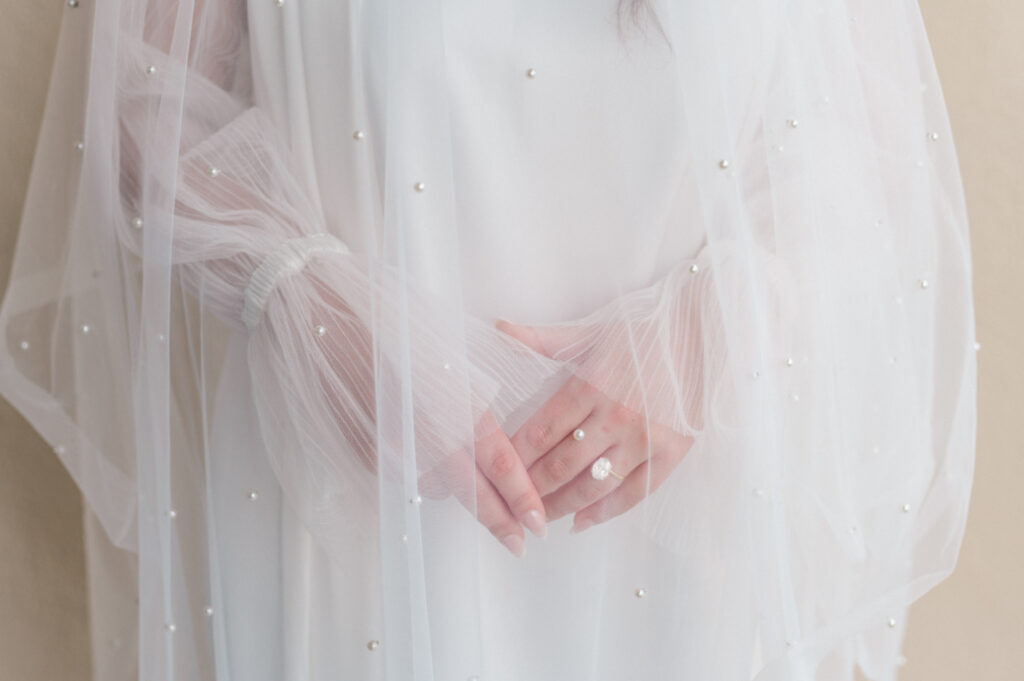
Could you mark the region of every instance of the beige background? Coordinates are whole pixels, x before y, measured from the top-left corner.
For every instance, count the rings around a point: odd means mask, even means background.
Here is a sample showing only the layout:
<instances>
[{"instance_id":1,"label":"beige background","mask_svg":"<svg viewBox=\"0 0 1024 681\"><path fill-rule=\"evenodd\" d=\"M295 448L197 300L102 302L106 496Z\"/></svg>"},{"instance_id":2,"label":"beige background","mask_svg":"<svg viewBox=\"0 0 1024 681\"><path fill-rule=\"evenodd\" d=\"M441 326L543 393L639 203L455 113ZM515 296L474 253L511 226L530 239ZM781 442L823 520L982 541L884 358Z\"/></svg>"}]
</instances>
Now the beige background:
<instances>
[{"instance_id":1,"label":"beige background","mask_svg":"<svg viewBox=\"0 0 1024 681\"><path fill-rule=\"evenodd\" d=\"M1024 256L1024 165L1024 2L1013 0L920 0L946 93L963 172L972 224L980 359L980 405L977 474L968 528L957 573L912 608L902 681L1024 681L1024 459L1024 363L1017 353L1024 345L1024 269L1016 265ZM76 681L90 677L80 495L52 452L6 402L0 401L0 681ZM5 286L64 2L55 1L0 0L0 262L0 286Z\"/></svg>"}]
</instances>

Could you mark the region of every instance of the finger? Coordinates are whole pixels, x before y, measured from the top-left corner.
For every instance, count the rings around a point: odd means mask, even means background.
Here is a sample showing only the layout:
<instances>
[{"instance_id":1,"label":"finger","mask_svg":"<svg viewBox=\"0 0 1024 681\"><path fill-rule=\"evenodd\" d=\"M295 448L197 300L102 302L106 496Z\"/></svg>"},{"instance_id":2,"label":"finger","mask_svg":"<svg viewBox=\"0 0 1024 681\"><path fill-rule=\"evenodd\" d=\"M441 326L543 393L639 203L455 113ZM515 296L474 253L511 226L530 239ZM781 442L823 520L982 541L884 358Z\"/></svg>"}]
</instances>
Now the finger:
<instances>
[{"instance_id":1,"label":"finger","mask_svg":"<svg viewBox=\"0 0 1024 681\"><path fill-rule=\"evenodd\" d=\"M546 518L541 498L522 460L503 430L498 429L476 442L475 451L477 465L484 476L502 498L515 518L537 536L543 538L547 533Z\"/></svg>"},{"instance_id":2,"label":"finger","mask_svg":"<svg viewBox=\"0 0 1024 681\"><path fill-rule=\"evenodd\" d=\"M576 513L570 533L577 533L624 513L638 504L657 489L671 470L671 466L659 466L659 459L651 459L640 464L611 492Z\"/></svg>"},{"instance_id":3,"label":"finger","mask_svg":"<svg viewBox=\"0 0 1024 681\"><path fill-rule=\"evenodd\" d=\"M548 495L574 480L584 469L588 469L597 458L615 443L612 430L603 410L596 409L587 418L568 434L557 444L529 467L528 472L538 493L542 496ZM580 439L576 438L580 431Z\"/></svg>"},{"instance_id":4,"label":"finger","mask_svg":"<svg viewBox=\"0 0 1024 681\"><path fill-rule=\"evenodd\" d=\"M596 404L599 393L585 382L575 377L570 377L563 386L520 427L510 440L512 445L527 468L561 441L589 416Z\"/></svg>"},{"instance_id":5,"label":"finger","mask_svg":"<svg viewBox=\"0 0 1024 681\"><path fill-rule=\"evenodd\" d=\"M497 329L511 336L536 352L550 357L572 344L579 336L580 332L577 327L561 326L530 326L515 324L505 320L499 320L495 322Z\"/></svg>"},{"instance_id":6,"label":"finger","mask_svg":"<svg viewBox=\"0 0 1024 681\"><path fill-rule=\"evenodd\" d=\"M600 455L611 460L612 470L623 477L623 481L611 474L603 480L594 479L589 466L566 485L543 498L549 520L554 520L587 507L614 492L644 459L643 452L638 452L633 448L617 445Z\"/></svg>"},{"instance_id":7,"label":"finger","mask_svg":"<svg viewBox=\"0 0 1024 681\"><path fill-rule=\"evenodd\" d=\"M463 455L454 455L447 458L443 464L420 478L422 482L427 479L434 485L442 485L485 527L513 554L521 557L525 552L525 535L521 527L498 492L477 467L472 457Z\"/></svg>"}]
</instances>

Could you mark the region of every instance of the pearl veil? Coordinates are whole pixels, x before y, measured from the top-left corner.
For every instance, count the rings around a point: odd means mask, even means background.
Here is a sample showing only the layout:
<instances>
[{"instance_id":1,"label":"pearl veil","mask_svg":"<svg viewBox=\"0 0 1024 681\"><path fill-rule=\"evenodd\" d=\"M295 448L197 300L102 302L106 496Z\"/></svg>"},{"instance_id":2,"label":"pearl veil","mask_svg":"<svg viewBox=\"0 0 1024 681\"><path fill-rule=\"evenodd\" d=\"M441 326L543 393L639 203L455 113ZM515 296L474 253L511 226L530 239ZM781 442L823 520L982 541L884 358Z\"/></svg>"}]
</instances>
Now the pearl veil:
<instances>
[{"instance_id":1,"label":"pearl veil","mask_svg":"<svg viewBox=\"0 0 1024 681\"><path fill-rule=\"evenodd\" d=\"M86 498L95 678L151 681L377 679L399 680L852 679L855 666L876 681L896 679L907 606L950 573L959 551L972 479L976 387L968 232L955 153L940 89L915 1L656 0L632 14L613 0L501 3L454 0L83 0L68 2L9 287L0 315L0 389L52 445ZM500 432L512 435L572 381L600 394L644 431L645 460L632 468L639 504L577 535L559 518L516 559L478 523L476 444ZM667 446L686 455L666 476L654 474ZM533 337L509 332L497 319L531 327Z\"/></svg>"}]
</instances>

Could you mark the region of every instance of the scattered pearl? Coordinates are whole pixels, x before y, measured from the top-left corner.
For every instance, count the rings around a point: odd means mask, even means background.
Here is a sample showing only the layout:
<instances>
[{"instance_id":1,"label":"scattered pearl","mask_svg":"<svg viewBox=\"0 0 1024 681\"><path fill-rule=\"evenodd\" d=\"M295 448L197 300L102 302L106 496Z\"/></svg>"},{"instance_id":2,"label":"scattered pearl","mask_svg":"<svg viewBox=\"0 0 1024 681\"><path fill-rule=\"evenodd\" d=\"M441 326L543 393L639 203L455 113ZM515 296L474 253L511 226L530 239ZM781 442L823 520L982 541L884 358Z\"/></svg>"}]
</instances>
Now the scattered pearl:
<instances>
[{"instance_id":1,"label":"scattered pearl","mask_svg":"<svg viewBox=\"0 0 1024 681\"><path fill-rule=\"evenodd\" d=\"M572 434L573 439L576 441L582 441L585 436L585 431L581 428L577 428Z\"/></svg>"},{"instance_id":2,"label":"scattered pearl","mask_svg":"<svg viewBox=\"0 0 1024 681\"><path fill-rule=\"evenodd\" d=\"M789 122L788 123L791 128L795 128L799 127L799 121L796 119L791 119L787 121Z\"/></svg>"},{"instance_id":3,"label":"scattered pearl","mask_svg":"<svg viewBox=\"0 0 1024 681\"><path fill-rule=\"evenodd\" d=\"M919 279L919 284L920 288L925 289L929 288L929 284L928 280L924 279Z\"/></svg>"},{"instance_id":4,"label":"scattered pearl","mask_svg":"<svg viewBox=\"0 0 1024 681\"><path fill-rule=\"evenodd\" d=\"M443 369L448 372L451 368L451 366L450 362L446 361L443 364Z\"/></svg>"},{"instance_id":5,"label":"scattered pearl","mask_svg":"<svg viewBox=\"0 0 1024 681\"><path fill-rule=\"evenodd\" d=\"M534 79L536 76L536 70L533 68L529 68L526 72L526 77L530 79Z\"/></svg>"},{"instance_id":6,"label":"scattered pearl","mask_svg":"<svg viewBox=\"0 0 1024 681\"><path fill-rule=\"evenodd\" d=\"M424 183L422 182L418 182L413 187L416 192L420 193L424 192L426 187Z\"/></svg>"},{"instance_id":7,"label":"scattered pearl","mask_svg":"<svg viewBox=\"0 0 1024 681\"><path fill-rule=\"evenodd\" d=\"M699 272L699 266L696 264L691 264L689 268L689 272L692 274L695 274Z\"/></svg>"},{"instance_id":8,"label":"scattered pearl","mask_svg":"<svg viewBox=\"0 0 1024 681\"><path fill-rule=\"evenodd\" d=\"M410 499L410 503L416 505L421 504L422 502L422 498L420 495L416 495Z\"/></svg>"},{"instance_id":9,"label":"scattered pearl","mask_svg":"<svg viewBox=\"0 0 1024 681\"><path fill-rule=\"evenodd\" d=\"M403 543L407 543L408 541L408 535L405 533L404 532L401 536L401 540Z\"/></svg>"},{"instance_id":10,"label":"scattered pearl","mask_svg":"<svg viewBox=\"0 0 1024 681\"><path fill-rule=\"evenodd\" d=\"M79 5L79 0L67 0L67 6L71 8L77 8Z\"/></svg>"},{"instance_id":11,"label":"scattered pearl","mask_svg":"<svg viewBox=\"0 0 1024 681\"><path fill-rule=\"evenodd\" d=\"M204 611L206 616L211 617L214 613L212 606L207 605L209 606L206 606Z\"/></svg>"},{"instance_id":12,"label":"scattered pearl","mask_svg":"<svg viewBox=\"0 0 1024 681\"><path fill-rule=\"evenodd\" d=\"M895 627L897 623L895 619L895 618L890 617L889 619L888 617L887 623L890 628L894 628Z\"/></svg>"},{"instance_id":13,"label":"scattered pearl","mask_svg":"<svg viewBox=\"0 0 1024 681\"><path fill-rule=\"evenodd\" d=\"M274 0L274 4L278 7L282 7L284 4L285 0Z\"/></svg>"},{"instance_id":14,"label":"scattered pearl","mask_svg":"<svg viewBox=\"0 0 1024 681\"><path fill-rule=\"evenodd\" d=\"M151 75L155 74L157 70L155 66L153 65L148 65L145 69L145 71L147 75Z\"/></svg>"},{"instance_id":15,"label":"scattered pearl","mask_svg":"<svg viewBox=\"0 0 1024 681\"><path fill-rule=\"evenodd\" d=\"M792 357L790 357L785 360L785 364L787 367L791 367L794 365L794 361Z\"/></svg>"},{"instance_id":16,"label":"scattered pearl","mask_svg":"<svg viewBox=\"0 0 1024 681\"><path fill-rule=\"evenodd\" d=\"M353 139L357 141L362 141L365 136L362 130L357 130L353 132Z\"/></svg>"},{"instance_id":17,"label":"scattered pearl","mask_svg":"<svg viewBox=\"0 0 1024 681\"><path fill-rule=\"evenodd\" d=\"M22 341L21 341L19 347L20 345L21 350L28 350L30 346L29 342L24 340Z\"/></svg>"},{"instance_id":18,"label":"scattered pearl","mask_svg":"<svg viewBox=\"0 0 1024 681\"><path fill-rule=\"evenodd\" d=\"M207 172L209 176L215 178L219 176L221 172L220 169L214 166L208 168Z\"/></svg>"},{"instance_id":19,"label":"scattered pearl","mask_svg":"<svg viewBox=\"0 0 1024 681\"><path fill-rule=\"evenodd\" d=\"M368 650L373 651L380 647L380 643L378 640L370 640L367 644Z\"/></svg>"},{"instance_id":20,"label":"scattered pearl","mask_svg":"<svg viewBox=\"0 0 1024 681\"><path fill-rule=\"evenodd\" d=\"M981 346L980 342L976 342L975 341L974 346L975 351L980 351L981 347Z\"/></svg>"},{"instance_id":21,"label":"scattered pearl","mask_svg":"<svg viewBox=\"0 0 1024 681\"><path fill-rule=\"evenodd\" d=\"M939 133L935 132L931 132L929 135L929 139L932 141L937 141L940 137Z\"/></svg>"},{"instance_id":22,"label":"scattered pearl","mask_svg":"<svg viewBox=\"0 0 1024 681\"><path fill-rule=\"evenodd\" d=\"M247 495L247 497L250 501L254 501L258 500L259 496L258 492L255 490L250 490Z\"/></svg>"},{"instance_id":23,"label":"scattered pearl","mask_svg":"<svg viewBox=\"0 0 1024 681\"><path fill-rule=\"evenodd\" d=\"M74 145L75 150L79 151L83 151L84 149L84 143L81 141L77 141Z\"/></svg>"},{"instance_id":24,"label":"scattered pearl","mask_svg":"<svg viewBox=\"0 0 1024 681\"><path fill-rule=\"evenodd\" d=\"M317 325L315 328L315 332L318 337L322 337L326 334L326 330L325 326L321 325Z\"/></svg>"},{"instance_id":25,"label":"scattered pearl","mask_svg":"<svg viewBox=\"0 0 1024 681\"><path fill-rule=\"evenodd\" d=\"M909 513L911 509L911 504L907 503L902 506L902 511L905 513Z\"/></svg>"},{"instance_id":26,"label":"scattered pearl","mask_svg":"<svg viewBox=\"0 0 1024 681\"><path fill-rule=\"evenodd\" d=\"M176 625L172 622L170 622L166 624L166 628L168 632L173 633L176 631Z\"/></svg>"},{"instance_id":27,"label":"scattered pearl","mask_svg":"<svg viewBox=\"0 0 1024 681\"><path fill-rule=\"evenodd\" d=\"M131 225L136 229L140 229L144 226L144 222L141 217L135 216L131 221Z\"/></svg>"},{"instance_id":28,"label":"scattered pearl","mask_svg":"<svg viewBox=\"0 0 1024 681\"><path fill-rule=\"evenodd\" d=\"M635 589L635 595L637 599L642 598L646 595L646 591L643 587Z\"/></svg>"},{"instance_id":29,"label":"scattered pearl","mask_svg":"<svg viewBox=\"0 0 1024 681\"><path fill-rule=\"evenodd\" d=\"M758 379L760 376L760 372L756 370L752 372L752 376L754 379Z\"/></svg>"},{"instance_id":30,"label":"scattered pearl","mask_svg":"<svg viewBox=\"0 0 1024 681\"><path fill-rule=\"evenodd\" d=\"M729 161L725 159L723 159L719 161L719 168L724 170L729 168Z\"/></svg>"},{"instance_id":31,"label":"scattered pearl","mask_svg":"<svg viewBox=\"0 0 1024 681\"><path fill-rule=\"evenodd\" d=\"M91 331L89 324L82 324L81 327L81 331L83 334L87 334Z\"/></svg>"},{"instance_id":32,"label":"scattered pearl","mask_svg":"<svg viewBox=\"0 0 1024 681\"><path fill-rule=\"evenodd\" d=\"M167 514L170 519L175 519L177 516L177 511L174 509L170 509Z\"/></svg>"}]
</instances>

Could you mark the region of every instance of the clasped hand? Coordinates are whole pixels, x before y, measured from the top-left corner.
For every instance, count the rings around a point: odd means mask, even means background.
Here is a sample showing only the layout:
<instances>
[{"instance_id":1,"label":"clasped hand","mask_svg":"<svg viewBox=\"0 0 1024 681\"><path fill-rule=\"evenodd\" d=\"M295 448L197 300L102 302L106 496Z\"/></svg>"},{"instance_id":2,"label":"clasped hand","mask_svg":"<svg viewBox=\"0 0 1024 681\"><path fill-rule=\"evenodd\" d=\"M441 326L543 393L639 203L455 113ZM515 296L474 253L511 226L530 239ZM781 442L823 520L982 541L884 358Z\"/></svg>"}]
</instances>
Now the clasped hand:
<instances>
[{"instance_id":1,"label":"clasped hand","mask_svg":"<svg viewBox=\"0 0 1024 681\"><path fill-rule=\"evenodd\" d=\"M539 538L547 535L546 523L574 513L573 534L622 514L642 501L662 484L690 448L693 440L653 421L608 396L580 377L572 376L511 436L500 429L488 413L480 432L487 433L474 444L475 470L443 472L474 483L450 490L507 549L518 557L525 553L524 526ZM574 340L572 328L529 327L499 321L498 328L539 353L550 357ZM592 465L602 457L608 460L612 473L604 477L592 475ZM430 489L432 473L420 482Z\"/></svg>"}]
</instances>

